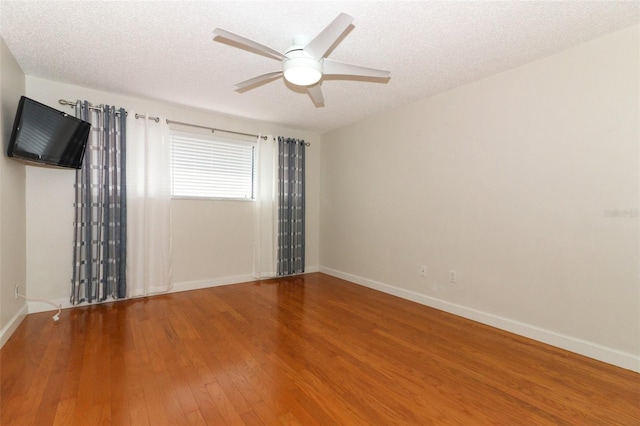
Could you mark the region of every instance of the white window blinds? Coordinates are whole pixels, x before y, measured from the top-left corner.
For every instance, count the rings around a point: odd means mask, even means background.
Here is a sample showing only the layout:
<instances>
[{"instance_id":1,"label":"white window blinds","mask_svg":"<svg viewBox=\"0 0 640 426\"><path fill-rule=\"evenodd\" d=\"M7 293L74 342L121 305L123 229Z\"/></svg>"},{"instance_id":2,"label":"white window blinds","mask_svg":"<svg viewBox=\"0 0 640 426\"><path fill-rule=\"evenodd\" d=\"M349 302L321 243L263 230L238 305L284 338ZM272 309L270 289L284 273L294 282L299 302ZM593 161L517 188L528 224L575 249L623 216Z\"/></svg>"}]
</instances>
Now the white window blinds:
<instances>
[{"instance_id":1,"label":"white window blinds","mask_svg":"<svg viewBox=\"0 0 640 426\"><path fill-rule=\"evenodd\" d=\"M254 200L254 175L255 143L239 141L201 135L179 133L171 134L171 154L172 196L176 198L205 198L243 200Z\"/></svg>"}]
</instances>

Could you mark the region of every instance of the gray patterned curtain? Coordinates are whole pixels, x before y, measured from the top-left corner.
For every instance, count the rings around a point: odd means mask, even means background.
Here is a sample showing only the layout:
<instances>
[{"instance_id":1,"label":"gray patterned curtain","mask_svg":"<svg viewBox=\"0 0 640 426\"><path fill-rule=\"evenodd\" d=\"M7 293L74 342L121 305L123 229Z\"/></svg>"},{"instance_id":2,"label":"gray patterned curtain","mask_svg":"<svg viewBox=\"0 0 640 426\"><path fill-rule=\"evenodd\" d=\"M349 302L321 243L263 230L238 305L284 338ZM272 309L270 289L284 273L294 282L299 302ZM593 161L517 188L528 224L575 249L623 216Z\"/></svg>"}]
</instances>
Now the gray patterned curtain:
<instances>
[{"instance_id":1,"label":"gray patterned curtain","mask_svg":"<svg viewBox=\"0 0 640 426\"><path fill-rule=\"evenodd\" d=\"M303 273L305 262L305 141L296 139L278 137L278 192L279 196L278 205L278 235L277 272L278 276Z\"/></svg>"},{"instance_id":2,"label":"gray patterned curtain","mask_svg":"<svg viewBox=\"0 0 640 426\"><path fill-rule=\"evenodd\" d=\"M72 304L98 302L104 301L108 298L118 299L126 297L126 192L125 188L126 178L126 110L108 106L92 107L87 101L81 102L76 103L76 116L93 124L86 151L82 168L76 172L75 195L75 225L72 289L70 300Z\"/></svg>"}]
</instances>

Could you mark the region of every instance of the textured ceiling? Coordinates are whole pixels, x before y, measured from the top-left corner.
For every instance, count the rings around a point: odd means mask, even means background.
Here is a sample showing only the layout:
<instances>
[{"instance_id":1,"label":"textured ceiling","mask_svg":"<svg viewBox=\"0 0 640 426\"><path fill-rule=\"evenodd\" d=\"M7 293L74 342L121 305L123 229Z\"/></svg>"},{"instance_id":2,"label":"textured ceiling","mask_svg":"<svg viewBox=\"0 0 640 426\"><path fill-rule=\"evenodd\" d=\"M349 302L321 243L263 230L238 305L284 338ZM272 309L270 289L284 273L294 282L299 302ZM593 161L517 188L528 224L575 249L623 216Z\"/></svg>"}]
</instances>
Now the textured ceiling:
<instances>
[{"instance_id":1,"label":"textured ceiling","mask_svg":"<svg viewBox=\"0 0 640 426\"><path fill-rule=\"evenodd\" d=\"M338 1L132 2L65 2L57 1L35 2L1 0L0 5L0 33L26 74L111 92L141 96L321 133L357 121L362 118L535 60L608 33L640 22L640 2L576 1L518 1L496 2L472 1L420 2L398 1ZM386 83L351 80L326 79L321 83L326 106L316 108L307 94L279 79L242 93L235 91L234 83L281 68L276 60L212 40L214 28L220 27L283 52L296 35L315 36L341 12L355 16L353 26L328 56L333 59L391 71L391 79Z\"/></svg>"}]
</instances>

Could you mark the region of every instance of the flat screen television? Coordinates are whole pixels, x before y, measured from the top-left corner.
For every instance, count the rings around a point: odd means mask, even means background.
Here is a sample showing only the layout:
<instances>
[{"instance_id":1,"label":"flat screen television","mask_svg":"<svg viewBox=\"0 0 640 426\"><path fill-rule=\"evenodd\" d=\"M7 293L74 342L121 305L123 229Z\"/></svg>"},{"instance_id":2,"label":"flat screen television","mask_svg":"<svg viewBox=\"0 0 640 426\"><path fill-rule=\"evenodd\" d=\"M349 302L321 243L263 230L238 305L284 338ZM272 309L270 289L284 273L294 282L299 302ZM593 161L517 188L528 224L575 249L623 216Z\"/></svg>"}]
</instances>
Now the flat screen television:
<instances>
[{"instance_id":1,"label":"flat screen television","mask_svg":"<svg viewBox=\"0 0 640 426\"><path fill-rule=\"evenodd\" d=\"M91 125L89 123L26 97L22 95L20 99L7 151L8 156L30 163L60 167L81 169Z\"/></svg>"}]
</instances>

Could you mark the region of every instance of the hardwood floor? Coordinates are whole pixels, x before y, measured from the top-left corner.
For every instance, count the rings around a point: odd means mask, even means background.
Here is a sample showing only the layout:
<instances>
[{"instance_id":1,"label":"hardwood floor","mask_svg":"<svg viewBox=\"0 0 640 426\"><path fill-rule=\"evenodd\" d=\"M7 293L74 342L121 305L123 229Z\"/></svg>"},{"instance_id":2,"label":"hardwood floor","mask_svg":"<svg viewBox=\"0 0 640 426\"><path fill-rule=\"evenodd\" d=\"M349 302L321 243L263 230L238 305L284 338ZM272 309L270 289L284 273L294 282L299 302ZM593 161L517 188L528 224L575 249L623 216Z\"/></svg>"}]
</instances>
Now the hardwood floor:
<instances>
[{"instance_id":1,"label":"hardwood floor","mask_svg":"<svg viewBox=\"0 0 640 426\"><path fill-rule=\"evenodd\" d=\"M299 277L226 286L95 306L65 310L56 325L48 313L29 315L0 352L1 425L136 425L223 424L382 425L396 424L607 425L640 425L640 375L322 274L310 274Z\"/></svg>"}]
</instances>

